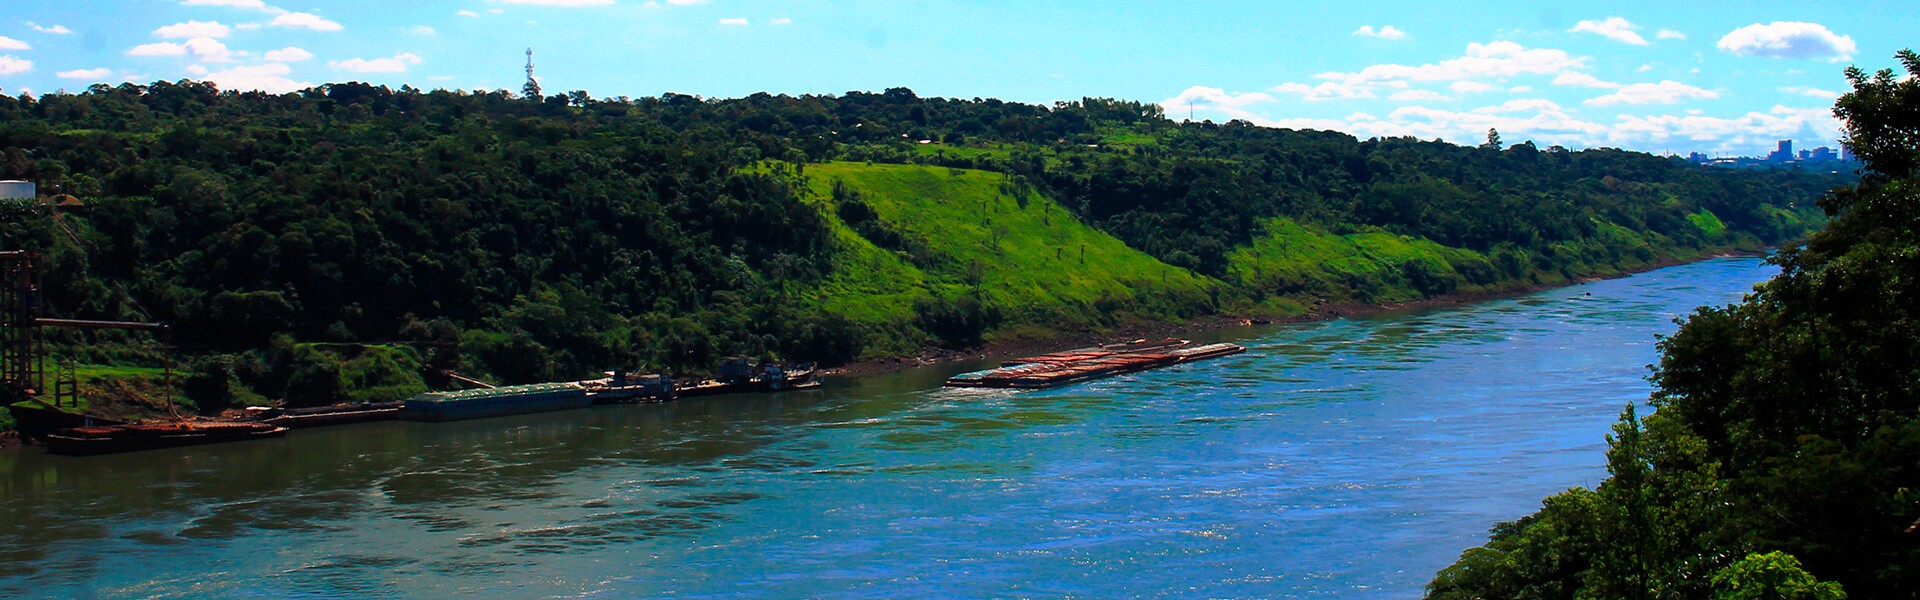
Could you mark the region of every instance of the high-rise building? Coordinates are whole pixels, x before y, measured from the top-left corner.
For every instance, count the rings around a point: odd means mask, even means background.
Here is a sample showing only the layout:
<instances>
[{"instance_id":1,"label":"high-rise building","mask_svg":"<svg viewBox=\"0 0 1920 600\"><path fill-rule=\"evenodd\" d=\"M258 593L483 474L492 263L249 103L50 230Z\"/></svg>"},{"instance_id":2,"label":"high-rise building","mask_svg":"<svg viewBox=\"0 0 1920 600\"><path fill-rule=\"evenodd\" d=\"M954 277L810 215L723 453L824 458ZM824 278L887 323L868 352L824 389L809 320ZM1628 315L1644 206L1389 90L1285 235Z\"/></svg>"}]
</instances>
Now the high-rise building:
<instances>
[{"instance_id":1,"label":"high-rise building","mask_svg":"<svg viewBox=\"0 0 1920 600\"><path fill-rule=\"evenodd\" d=\"M1767 162L1791 162L1795 157L1792 148L1792 140L1779 140L1777 150L1767 156Z\"/></svg>"}]
</instances>

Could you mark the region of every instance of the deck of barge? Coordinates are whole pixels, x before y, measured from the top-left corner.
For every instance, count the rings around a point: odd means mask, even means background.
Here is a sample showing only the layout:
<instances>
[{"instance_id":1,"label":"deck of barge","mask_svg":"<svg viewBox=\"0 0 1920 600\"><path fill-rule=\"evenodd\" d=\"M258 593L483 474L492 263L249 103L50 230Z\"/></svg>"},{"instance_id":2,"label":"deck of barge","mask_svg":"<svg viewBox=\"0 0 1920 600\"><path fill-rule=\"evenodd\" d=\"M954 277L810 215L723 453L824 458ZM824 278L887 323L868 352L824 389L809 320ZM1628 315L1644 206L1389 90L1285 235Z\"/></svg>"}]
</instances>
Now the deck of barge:
<instances>
[{"instance_id":1,"label":"deck of barge","mask_svg":"<svg viewBox=\"0 0 1920 600\"><path fill-rule=\"evenodd\" d=\"M1223 343L1196 346L1184 340L1167 339L1153 342L1144 341L1071 350L1006 361L999 368L956 375L945 382L945 386L1027 389L1041 389L1073 384L1103 378L1242 353L1246 348L1235 344Z\"/></svg>"}]
</instances>

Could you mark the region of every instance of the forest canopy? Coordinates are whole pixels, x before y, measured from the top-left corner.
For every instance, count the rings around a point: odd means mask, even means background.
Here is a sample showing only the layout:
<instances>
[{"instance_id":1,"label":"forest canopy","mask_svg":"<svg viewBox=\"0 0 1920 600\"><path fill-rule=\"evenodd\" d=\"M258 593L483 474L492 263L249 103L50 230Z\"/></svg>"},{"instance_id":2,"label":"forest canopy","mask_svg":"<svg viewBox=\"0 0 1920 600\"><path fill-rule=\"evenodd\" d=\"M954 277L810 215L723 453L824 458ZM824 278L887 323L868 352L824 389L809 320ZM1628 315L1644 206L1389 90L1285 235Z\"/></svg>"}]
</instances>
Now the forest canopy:
<instances>
[{"instance_id":1,"label":"forest canopy","mask_svg":"<svg viewBox=\"0 0 1920 600\"><path fill-rule=\"evenodd\" d=\"M571 378L617 368L706 369L721 355L746 354L835 363L1070 329L1091 331L1226 312L1297 315L1322 302L1376 303L1566 281L1729 249L1755 249L1801 238L1825 218L1811 200L1852 175L1710 168L1637 152L1445 143L1166 119L1157 105L1093 98L1047 106L982 99L921 98L908 89L801 96L595 98L582 90L546 97L336 83L287 94L221 91L208 82L179 81L0 99L0 178L24 178L85 201L84 211L13 210L0 220L0 245L41 254L50 315L163 321L174 325L174 345L262 396L276 399L303 382L303 344L399 344L430 349L420 358L511 383ZM74 342L61 350L92 362L130 357Z\"/></svg>"}]
</instances>

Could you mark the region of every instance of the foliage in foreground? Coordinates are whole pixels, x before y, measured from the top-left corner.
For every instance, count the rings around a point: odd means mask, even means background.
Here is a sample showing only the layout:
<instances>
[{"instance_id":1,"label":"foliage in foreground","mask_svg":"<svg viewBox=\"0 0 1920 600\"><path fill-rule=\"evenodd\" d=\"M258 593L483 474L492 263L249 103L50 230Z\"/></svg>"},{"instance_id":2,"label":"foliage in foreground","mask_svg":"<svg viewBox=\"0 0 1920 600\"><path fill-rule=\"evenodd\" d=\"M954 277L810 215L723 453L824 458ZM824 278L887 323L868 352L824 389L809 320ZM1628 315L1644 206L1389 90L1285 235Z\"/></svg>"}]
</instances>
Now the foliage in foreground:
<instances>
[{"instance_id":1,"label":"foliage in foreground","mask_svg":"<svg viewBox=\"0 0 1920 600\"><path fill-rule=\"evenodd\" d=\"M1737 305L1696 310L1673 337L1663 340L1652 404L1659 409L1642 423L1630 406L1609 437L1608 478L1596 490L1574 489L1552 497L1533 515L1495 527L1487 545L1469 550L1429 584L1429 598L1844 598L1913 598L1920 583L1920 384L1920 55L1905 50L1898 56L1911 76L1902 81L1889 70L1871 75L1849 68L1853 91L1839 99L1834 112L1847 122L1847 142L1868 169L1860 185L1838 189L1822 203L1834 219L1802 249L1781 252L1776 259L1783 271Z\"/></svg>"}]
</instances>

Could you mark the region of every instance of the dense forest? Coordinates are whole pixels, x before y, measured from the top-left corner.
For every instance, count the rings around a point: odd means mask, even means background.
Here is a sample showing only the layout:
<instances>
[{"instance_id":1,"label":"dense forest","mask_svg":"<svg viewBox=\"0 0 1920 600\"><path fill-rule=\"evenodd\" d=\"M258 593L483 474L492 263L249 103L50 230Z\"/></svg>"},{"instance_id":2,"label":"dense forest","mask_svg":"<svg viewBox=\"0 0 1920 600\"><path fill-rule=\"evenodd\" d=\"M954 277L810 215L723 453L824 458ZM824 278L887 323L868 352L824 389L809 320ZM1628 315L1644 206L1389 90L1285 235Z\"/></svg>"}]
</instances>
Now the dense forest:
<instances>
[{"instance_id":1,"label":"dense forest","mask_svg":"<svg viewBox=\"0 0 1920 600\"><path fill-rule=\"evenodd\" d=\"M265 398L318 403L419 386L406 373L428 362L511 383L569 378L617 368L701 370L728 353L836 362L1218 314L1297 316L1325 303L1379 303L1563 282L1736 248L1753 249L1801 238L1825 219L1813 200L1852 175L1718 170L1636 152L1498 143L1475 146L1167 119L1157 105L1094 98L1046 106L981 99L920 98L908 89L812 96L594 98L585 92L522 99L505 92L419 91L340 82L282 95L222 91L207 82L179 81L0 99L0 179L27 179L86 204L70 211L11 205L0 218L0 248L39 252L49 316L169 322L169 347L185 357L191 395L210 405ZM84 364L157 362L155 341L61 334L53 340L57 355Z\"/></svg>"},{"instance_id":2,"label":"dense forest","mask_svg":"<svg viewBox=\"0 0 1920 600\"><path fill-rule=\"evenodd\" d=\"M1846 143L1864 163L1863 179L1820 201L1832 220L1804 246L1775 255L1782 272L1735 306L1700 308L1661 344L1652 414L1642 419L1630 405L1609 437L1608 479L1592 490L1577 487L1547 499L1539 512L1494 528L1488 544L1468 551L1429 584L1429 598L1696 598L1763 599L1911 598L1920 593L1920 349L1920 54L1905 50L1898 55L1908 73L1847 71L1853 90L1839 99L1834 112L1846 122Z\"/></svg>"}]
</instances>

